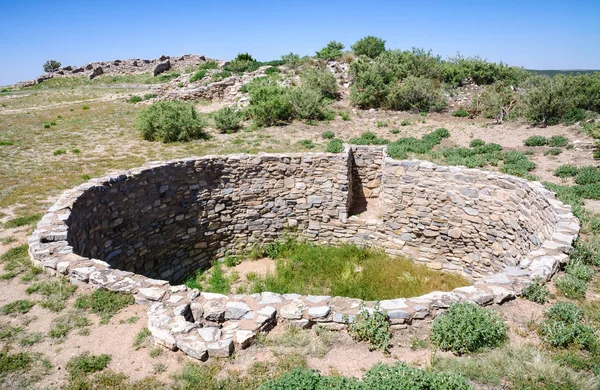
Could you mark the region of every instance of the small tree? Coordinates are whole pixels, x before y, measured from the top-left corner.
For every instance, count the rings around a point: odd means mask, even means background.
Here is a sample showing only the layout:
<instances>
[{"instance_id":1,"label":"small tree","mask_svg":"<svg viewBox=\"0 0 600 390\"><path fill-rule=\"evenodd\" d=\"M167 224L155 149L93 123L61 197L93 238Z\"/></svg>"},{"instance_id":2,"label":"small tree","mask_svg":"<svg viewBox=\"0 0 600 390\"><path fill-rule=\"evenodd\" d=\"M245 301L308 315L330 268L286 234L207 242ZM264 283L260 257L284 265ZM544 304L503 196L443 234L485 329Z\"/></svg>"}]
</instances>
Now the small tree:
<instances>
[{"instance_id":1,"label":"small tree","mask_svg":"<svg viewBox=\"0 0 600 390\"><path fill-rule=\"evenodd\" d=\"M368 57L373 59L375 58L385 51L385 40L374 36L366 36L355 43L352 47L353 50L357 56L364 55Z\"/></svg>"},{"instance_id":2,"label":"small tree","mask_svg":"<svg viewBox=\"0 0 600 390\"><path fill-rule=\"evenodd\" d=\"M61 64L60 62L53 60L49 60L44 63L43 68L44 72L51 73L56 71L60 68Z\"/></svg>"},{"instance_id":3,"label":"small tree","mask_svg":"<svg viewBox=\"0 0 600 390\"><path fill-rule=\"evenodd\" d=\"M342 56L344 47L342 43L336 41L332 41L327 44L328 45L316 53L316 57L320 59L329 60L333 60Z\"/></svg>"}]
</instances>

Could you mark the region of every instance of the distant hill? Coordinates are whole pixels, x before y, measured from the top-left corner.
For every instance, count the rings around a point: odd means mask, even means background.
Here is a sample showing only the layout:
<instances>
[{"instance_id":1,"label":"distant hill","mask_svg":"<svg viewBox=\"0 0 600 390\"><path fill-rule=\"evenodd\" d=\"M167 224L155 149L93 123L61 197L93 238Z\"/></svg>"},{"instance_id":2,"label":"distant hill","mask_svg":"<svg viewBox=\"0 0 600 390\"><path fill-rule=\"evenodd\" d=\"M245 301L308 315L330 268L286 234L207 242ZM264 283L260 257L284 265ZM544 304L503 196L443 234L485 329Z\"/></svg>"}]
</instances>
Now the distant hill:
<instances>
[{"instance_id":1,"label":"distant hill","mask_svg":"<svg viewBox=\"0 0 600 390\"><path fill-rule=\"evenodd\" d=\"M552 77L558 74L585 74L597 72L600 72L600 70L542 70L526 69L529 71L534 73L547 75Z\"/></svg>"}]
</instances>

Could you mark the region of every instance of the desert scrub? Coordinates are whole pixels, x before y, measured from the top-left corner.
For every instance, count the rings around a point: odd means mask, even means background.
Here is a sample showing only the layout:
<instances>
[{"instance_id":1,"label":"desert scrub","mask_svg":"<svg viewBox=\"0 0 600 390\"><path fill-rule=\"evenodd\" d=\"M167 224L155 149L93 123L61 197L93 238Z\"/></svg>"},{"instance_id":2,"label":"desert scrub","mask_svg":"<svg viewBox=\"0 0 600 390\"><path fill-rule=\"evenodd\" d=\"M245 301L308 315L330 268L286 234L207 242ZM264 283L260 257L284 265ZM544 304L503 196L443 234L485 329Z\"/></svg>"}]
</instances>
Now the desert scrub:
<instances>
[{"instance_id":1,"label":"desert scrub","mask_svg":"<svg viewBox=\"0 0 600 390\"><path fill-rule=\"evenodd\" d=\"M292 87L286 90L287 98L291 105L293 116L298 119L310 121L313 120L320 120L325 118L325 114L324 110L325 106L321 92L316 89L305 87Z\"/></svg>"},{"instance_id":2,"label":"desert scrub","mask_svg":"<svg viewBox=\"0 0 600 390\"><path fill-rule=\"evenodd\" d=\"M557 278L555 284L558 291L561 295L567 298L574 299L580 299L584 298L587 290L587 283L583 280L580 279L575 276L567 274L562 277Z\"/></svg>"},{"instance_id":3,"label":"desert scrub","mask_svg":"<svg viewBox=\"0 0 600 390\"><path fill-rule=\"evenodd\" d=\"M468 117L469 115L469 114L466 110L461 108L462 109L454 110L456 111L452 112L452 116L459 117Z\"/></svg>"},{"instance_id":4,"label":"desert scrub","mask_svg":"<svg viewBox=\"0 0 600 390\"><path fill-rule=\"evenodd\" d=\"M303 86L317 91L322 95L326 97L333 98L337 97L338 93L338 88L335 76L332 73L325 69L311 67L303 71L300 76Z\"/></svg>"},{"instance_id":5,"label":"desert scrub","mask_svg":"<svg viewBox=\"0 0 600 390\"><path fill-rule=\"evenodd\" d=\"M204 129L206 125L205 121L201 118L192 104L176 101L164 101L155 103L139 112L135 122L137 128L140 132L145 140L154 141L170 142L183 141L190 141L194 139L204 139L208 137Z\"/></svg>"},{"instance_id":6,"label":"desert scrub","mask_svg":"<svg viewBox=\"0 0 600 390\"><path fill-rule=\"evenodd\" d=\"M16 247L10 249L0 256L0 261L3 265L5 273L0 274L0 279L6 280L14 278L15 276L20 275L22 280L31 280L33 276L41 272L41 269L33 266L28 254L28 245L27 244Z\"/></svg>"},{"instance_id":7,"label":"desert scrub","mask_svg":"<svg viewBox=\"0 0 600 390\"><path fill-rule=\"evenodd\" d=\"M567 146L568 142L568 138L564 136L560 135L556 136L553 136L548 139L548 146L553 147L563 147Z\"/></svg>"},{"instance_id":8,"label":"desert scrub","mask_svg":"<svg viewBox=\"0 0 600 390\"><path fill-rule=\"evenodd\" d=\"M343 144L343 140L342 140L338 138L335 138L330 140L327 144L326 151L329 153L339 153L343 152L344 148Z\"/></svg>"},{"instance_id":9,"label":"desert scrub","mask_svg":"<svg viewBox=\"0 0 600 390\"><path fill-rule=\"evenodd\" d=\"M430 133L425 135L420 140L413 137L402 138L388 144L387 151L390 157L398 159L406 159L409 153L423 154L429 152L432 148L440 143L442 139L450 137L450 134L447 129L440 128Z\"/></svg>"},{"instance_id":10,"label":"desert scrub","mask_svg":"<svg viewBox=\"0 0 600 390\"><path fill-rule=\"evenodd\" d=\"M316 52L316 57L319 59L328 60L326 61L334 60L342 56L344 47L342 43L335 41L330 41L326 46L319 51Z\"/></svg>"},{"instance_id":11,"label":"desert scrub","mask_svg":"<svg viewBox=\"0 0 600 390\"><path fill-rule=\"evenodd\" d=\"M316 145L312 142L314 141L307 139L306 139L299 141L299 143L302 146L307 149L311 149L315 147Z\"/></svg>"},{"instance_id":12,"label":"desert scrub","mask_svg":"<svg viewBox=\"0 0 600 390\"><path fill-rule=\"evenodd\" d=\"M547 287L540 278L536 278L536 279L525 287L522 291L521 296L526 299L539 304L543 304L547 302L549 297L549 291Z\"/></svg>"},{"instance_id":13,"label":"desert scrub","mask_svg":"<svg viewBox=\"0 0 600 390\"><path fill-rule=\"evenodd\" d=\"M543 136L535 135L536 136L531 136L524 140L524 145L527 146L533 147L538 146L544 146L548 144L548 140L547 138Z\"/></svg>"},{"instance_id":14,"label":"desert scrub","mask_svg":"<svg viewBox=\"0 0 600 390\"><path fill-rule=\"evenodd\" d=\"M442 110L446 107L446 102L443 91L435 82L424 77L419 77L409 76L401 82L391 87L388 99L390 108L394 110L410 110L422 112L438 112Z\"/></svg>"},{"instance_id":15,"label":"desert scrub","mask_svg":"<svg viewBox=\"0 0 600 390\"><path fill-rule=\"evenodd\" d=\"M472 140L471 141L469 145L469 146L473 148L480 147L484 146L485 145L485 141L477 138Z\"/></svg>"},{"instance_id":16,"label":"desert scrub","mask_svg":"<svg viewBox=\"0 0 600 390\"><path fill-rule=\"evenodd\" d=\"M389 342L392 336L389 323L387 319L387 312L381 310L377 304L372 311L367 310L363 308L353 321L346 319L348 330L353 339L359 341L366 341L369 345L369 350L373 350L377 349L383 351L388 351Z\"/></svg>"},{"instance_id":17,"label":"desert scrub","mask_svg":"<svg viewBox=\"0 0 600 390\"><path fill-rule=\"evenodd\" d=\"M195 82L201 80L205 77L207 71L205 69L201 69L197 71L191 76L191 77L189 81L191 82Z\"/></svg>"},{"instance_id":18,"label":"desert scrub","mask_svg":"<svg viewBox=\"0 0 600 390\"><path fill-rule=\"evenodd\" d=\"M544 154L545 155L547 156L548 155L556 156L561 154L562 153L562 149L558 147L554 147L545 151Z\"/></svg>"},{"instance_id":19,"label":"desert scrub","mask_svg":"<svg viewBox=\"0 0 600 390\"><path fill-rule=\"evenodd\" d=\"M92 293L78 296L75 303L75 307L81 309L88 309L93 313L99 315L101 319L101 324L105 324L118 312L122 309L134 303L133 295L114 292L103 289L98 289Z\"/></svg>"},{"instance_id":20,"label":"desert scrub","mask_svg":"<svg viewBox=\"0 0 600 390\"><path fill-rule=\"evenodd\" d=\"M389 143L390 141L382 138L378 138L376 134L369 131L362 134L361 137L349 139L349 144L364 145L384 145Z\"/></svg>"},{"instance_id":21,"label":"desert scrub","mask_svg":"<svg viewBox=\"0 0 600 390\"><path fill-rule=\"evenodd\" d=\"M579 349L586 350L596 354L600 353L599 342L596 336L597 329L593 326L584 323L584 311L572 303L564 302L558 302L549 308L544 315L544 319L540 325L539 331L543 341L555 348L566 348L570 346L574 346Z\"/></svg>"},{"instance_id":22,"label":"desert scrub","mask_svg":"<svg viewBox=\"0 0 600 390\"><path fill-rule=\"evenodd\" d=\"M467 285L467 281L458 275L431 270L424 266L415 264L407 259L388 256L382 251L348 244L339 246L321 245L299 242L291 240L279 241L263 247L260 254L276 259L275 271L255 280L250 288L252 292L298 293L303 294L341 296L370 300L389 299L399 297L418 296L436 290L448 291L456 287ZM327 263L321 260L327 258Z\"/></svg>"},{"instance_id":23,"label":"desert scrub","mask_svg":"<svg viewBox=\"0 0 600 390\"><path fill-rule=\"evenodd\" d=\"M363 55L373 59L377 57L385 51L385 40L374 36L366 36L357 41L354 45L351 46L352 49L357 56Z\"/></svg>"},{"instance_id":24,"label":"desert scrub","mask_svg":"<svg viewBox=\"0 0 600 390\"><path fill-rule=\"evenodd\" d=\"M330 131L326 131L322 133L322 138L325 139L333 139L335 136L334 132Z\"/></svg>"},{"instance_id":25,"label":"desert scrub","mask_svg":"<svg viewBox=\"0 0 600 390\"><path fill-rule=\"evenodd\" d=\"M378 364L365 373L361 379L352 377L334 376L325 376L314 370L303 368L299 368L286 373L277 378L269 381L258 388L258 390L323 390L327 389L352 390L384 389L413 390L468 390L472 388L463 376L456 374L441 373L436 371L419 369L410 367L403 363L391 365Z\"/></svg>"},{"instance_id":26,"label":"desert scrub","mask_svg":"<svg viewBox=\"0 0 600 390\"><path fill-rule=\"evenodd\" d=\"M593 166L585 166L580 169L574 179L575 183L581 185L592 184L600 182L600 170Z\"/></svg>"},{"instance_id":27,"label":"desert scrub","mask_svg":"<svg viewBox=\"0 0 600 390\"><path fill-rule=\"evenodd\" d=\"M508 327L503 320L493 313L474 304L469 302L461 302L457 303L452 303L448 309L442 314L435 318L432 324L431 331L431 339L433 344L444 350L449 350L456 354L462 354L477 351L486 348L492 348L501 345L507 338L506 334Z\"/></svg>"},{"instance_id":28,"label":"desert scrub","mask_svg":"<svg viewBox=\"0 0 600 390\"><path fill-rule=\"evenodd\" d=\"M559 166L554 172L554 176L562 178L573 177L577 175L579 173L579 169L575 166L570 164L566 164Z\"/></svg>"},{"instance_id":29,"label":"desert scrub","mask_svg":"<svg viewBox=\"0 0 600 390\"><path fill-rule=\"evenodd\" d=\"M229 133L237 131L241 128L242 114L241 112L232 107L225 107L220 109L213 113L213 118L216 128L222 133Z\"/></svg>"}]
</instances>

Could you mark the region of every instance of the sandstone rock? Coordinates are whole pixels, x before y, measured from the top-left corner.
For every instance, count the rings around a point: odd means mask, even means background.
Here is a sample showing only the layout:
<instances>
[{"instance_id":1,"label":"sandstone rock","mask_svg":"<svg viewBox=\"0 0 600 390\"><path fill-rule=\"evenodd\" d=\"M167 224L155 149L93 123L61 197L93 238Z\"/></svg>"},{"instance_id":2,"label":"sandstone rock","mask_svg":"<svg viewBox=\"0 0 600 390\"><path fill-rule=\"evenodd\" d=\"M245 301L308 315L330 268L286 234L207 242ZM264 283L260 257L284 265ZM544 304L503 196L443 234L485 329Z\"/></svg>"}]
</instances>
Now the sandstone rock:
<instances>
[{"instance_id":1,"label":"sandstone rock","mask_svg":"<svg viewBox=\"0 0 600 390\"><path fill-rule=\"evenodd\" d=\"M303 314L303 310L307 307L301 300L295 300L290 303L281 307L279 311L279 315L283 318L290 320L294 320L301 319Z\"/></svg>"}]
</instances>

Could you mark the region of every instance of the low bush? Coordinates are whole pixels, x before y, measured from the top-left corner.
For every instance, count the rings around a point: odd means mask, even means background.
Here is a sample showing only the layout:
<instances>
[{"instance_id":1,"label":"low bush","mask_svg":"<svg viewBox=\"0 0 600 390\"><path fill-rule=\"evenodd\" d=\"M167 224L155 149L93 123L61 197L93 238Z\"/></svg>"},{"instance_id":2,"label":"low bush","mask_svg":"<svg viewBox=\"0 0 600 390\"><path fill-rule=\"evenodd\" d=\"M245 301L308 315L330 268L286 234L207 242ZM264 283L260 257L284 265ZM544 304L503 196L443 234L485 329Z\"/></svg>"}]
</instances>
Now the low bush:
<instances>
[{"instance_id":1,"label":"low bush","mask_svg":"<svg viewBox=\"0 0 600 390\"><path fill-rule=\"evenodd\" d=\"M581 185L592 184L600 182L600 170L595 167L591 166L585 166L580 169L574 179L575 183Z\"/></svg>"},{"instance_id":2,"label":"low bush","mask_svg":"<svg viewBox=\"0 0 600 390\"><path fill-rule=\"evenodd\" d=\"M572 346L595 353L600 352L598 340L595 334L598 330L593 326L584 324L584 312L574 304L565 302L558 302L547 310L544 314L545 318L540 325L540 331L543 341L556 348L567 348Z\"/></svg>"},{"instance_id":3,"label":"low bush","mask_svg":"<svg viewBox=\"0 0 600 390\"><path fill-rule=\"evenodd\" d=\"M503 164L500 169L501 172L508 174L522 177L526 177L530 171L536 168L536 164L530 161L527 156L520 152L516 151L509 151L503 154Z\"/></svg>"},{"instance_id":4,"label":"low bush","mask_svg":"<svg viewBox=\"0 0 600 390\"><path fill-rule=\"evenodd\" d=\"M390 389L399 390L469 390L473 389L465 378L461 375L409 367L404 362L391 365L378 364L365 373L361 379L338 376L324 376L317 371L304 368L296 369L286 373L280 377L269 381L258 388L258 390L324 390L328 389L345 390L365 390L369 389L378 390Z\"/></svg>"},{"instance_id":5,"label":"low bush","mask_svg":"<svg viewBox=\"0 0 600 390\"><path fill-rule=\"evenodd\" d=\"M235 59L226 64L223 68L226 71L238 74L240 74L248 72L252 72L258 69L261 65L261 63L255 60L252 56L247 53L243 53L237 55Z\"/></svg>"},{"instance_id":6,"label":"low bush","mask_svg":"<svg viewBox=\"0 0 600 390\"><path fill-rule=\"evenodd\" d=\"M301 77L302 85L308 88L316 90L322 95L327 97L334 98L338 95L338 88L335 76L332 73L325 69L310 67L302 72L300 76Z\"/></svg>"},{"instance_id":7,"label":"low bush","mask_svg":"<svg viewBox=\"0 0 600 390\"><path fill-rule=\"evenodd\" d=\"M553 147L565 147L568 143L568 138L564 136L560 135L556 136L553 136L548 139L548 146Z\"/></svg>"},{"instance_id":8,"label":"low bush","mask_svg":"<svg viewBox=\"0 0 600 390\"><path fill-rule=\"evenodd\" d=\"M231 76L232 76L232 72L229 70L226 69L222 71L215 73L212 74L211 79L214 81L220 81Z\"/></svg>"},{"instance_id":9,"label":"low bush","mask_svg":"<svg viewBox=\"0 0 600 390\"><path fill-rule=\"evenodd\" d=\"M339 153L343 152L344 147L343 144L343 140L342 140L338 138L334 138L329 141L327 145L326 150L328 153Z\"/></svg>"},{"instance_id":10,"label":"low bush","mask_svg":"<svg viewBox=\"0 0 600 390\"><path fill-rule=\"evenodd\" d=\"M461 302L457 303L452 303L446 312L436 317L432 324L431 331L431 342L443 350L449 350L457 354L461 354L480 350L484 348L490 348L498 346L506 340L506 332L508 327L503 320L491 312L472 303L466 302Z\"/></svg>"},{"instance_id":11,"label":"low bush","mask_svg":"<svg viewBox=\"0 0 600 390\"><path fill-rule=\"evenodd\" d=\"M283 54L281 58L284 64L288 66L289 68L294 69L298 68L299 67L307 61L307 57L302 57L302 58L297 54L291 52L288 54L284 55Z\"/></svg>"},{"instance_id":12,"label":"low bush","mask_svg":"<svg viewBox=\"0 0 600 390\"><path fill-rule=\"evenodd\" d=\"M572 177L576 176L579 172L579 169L575 166L570 164L566 164L558 167L554 172L554 176L560 177L561 178Z\"/></svg>"},{"instance_id":13,"label":"low bush","mask_svg":"<svg viewBox=\"0 0 600 390\"><path fill-rule=\"evenodd\" d=\"M351 46L352 49L357 56L363 55L373 59L377 57L385 51L385 40L377 37L371 36L366 36L357 41L354 45Z\"/></svg>"},{"instance_id":14,"label":"low bush","mask_svg":"<svg viewBox=\"0 0 600 390\"><path fill-rule=\"evenodd\" d=\"M316 52L316 58L329 61L330 60L334 60L342 56L344 47L342 43L335 41L330 41L326 46L319 51Z\"/></svg>"},{"instance_id":15,"label":"low bush","mask_svg":"<svg viewBox=\"0 0 600 390\"><path fill-rule=\"evenodd\" d=\"M206 74L206 70L204 69L200 69L197 71L191 76L190 81L191 82L195 82L200 80L204 78Z\"/></svg>"},{"instance_id":16,"label":"low bush","mask_svg":"<svg viewBox=\"0 0 600 390\"><path fill-rule=\"evenodd\" d=\"M257 126L268 126L290 122L293 117L293 107L287 95L287 90L283 87L272 81L263 79L259 80L255 79L253 83L248 84L249 104L247 111Z\"/></svg>"},{"instance_id":17,"label":"low bush","mask_svg":"<svg viewBox=\"0 0 600 390\"><path fill-rule=\"evenodd\" d=\"M299 141L299 144L305 148L308 149L312 149L316 146L313 142L313 141L308 139L304 139L304 140Z\"/></svg>"},{"instance_id":18,"label":"low bush","mask_svg":"<svg viewBox=\"0 0 600 390\"><path fill-rule=\"evenodd\" d=\"M195 139L204 139L208 137L204 129L206 125L205 121L201 118L192 104L176 101L164 101L155 103L148 107L140 111L136 119L136 127L141 133L144 139L151 141L173 142L180 141L189 141Z\"/></svg>"},{"instance_id":19,"label":"low bush","mask_svg":"<svg viewBox=\"0 0 600 390\"><path fill-rule=\"evenodd\" d=\"M241 127L242 117L242 113L238 111L233 107L225 107L220 109L213 113L213 118L215 126L221 133L228 133L238 131Z\"/></svg>"},{"instance_id":20,"label":"low bush","mask_svg":"<svg viewBox=\"0 0 600 390\"><path fill-rule=\"evenodd\" d=\"M567 274L565 276L557 278L555 283L557 289L560 294L568 298L573 299L580 299L584 298L587 290L587 286L586 282L572 275Z\"/></svg>"},{"instance_id":21,"label":"low bush","mask_svg":"<svg viewBox=\"0 0 600 390\"><path fill-rule=\"evenodd\" d=\"M531 136L524 140L524 145L527 146L533 146L531 147L540 146L544 146L548 144L548 140L546 137L537 135L535 136Z\"/></svg>"},{"instance_id":22,"label":"low bush","mask_svg":"<svg viewBox=\"0 0 600 390\"><path fill-rule=\"evenodd\" d=\"M353 339L360 341L365 341L369 343L369 349L373 350L377 349L383 351L387 351L392 336L389 323L387 319L387 312L381 311L377 305L370 311L362 308L354 321L347 320L347 324L348 330Z\"/></svg>"},{"instance_id":23,"label":"low bush","mask_svg":"<svg viewBox=\"0 0 600 390\"><path fill-rule=\"evenodd\" d=\"M369 131L362 134L361 137L349 139L349 144L364 145L384 145L389 143L390 141L386 139L378 138L375 133Z\"/></svg>"},{"instance_id":24,"label":"low bush","mask_svg":"<svg viewBox=\"0 0 600 390\"><path fill-rule=\"evenodd\" d=\"M342 120L346 121L350 120L350 116L349 113L344 111L340 111L339 114L342 119Z\"/></svg>"},{"instance_id":25,"label":"low bush","mask_svg":"<svg viewBox=\"0 0 600 390\"><path fill-rule=\"evenodd\" d=\"M474 139L470 142L469 146L473 148L477 147L481 147L481 146L485 145L485 141L484 141L480 139Z\"/></svg>"},{"instance_id":26,"label":"low bush","mask_svg":"<svg viewBox=\"0 0 600 390\"><path fill-rule=\"evenodd\" d=\"M279 68L275 67L270 67L266 69L265 70L265 74L269 75L274 74L280 73L282 71Z\"/></svg>"},{"instance_id":27,"label":"low bush","mask_svg":"<svg viewBox=\"0 0 600 390\"><path fill-rule=\"evenodd\" d=\"M322 133L322 138L325 139L333 139L335 136L334 132L330 131L326 131Z\"/></svg>"},{"instance_id":28,"label":"low bush","mask_svg":"<svg viewBox=\"0 0 600 390\"><path fill-rule=\"evenodd\" d=\"M562 153L562 149L558 147L554 147L549 149L544 152L544 155L548 155L555 156L559 155Z\"/></svg>"},{"instance_id":29,"label":"low bush","mask_svg":"<svg viewBox=\"0 0 600 390\"><path fill-rule=\"evenodd\" d=\"M548 301L549 297L549 291L547 285L540 279L538 278L532 282L528 285L522 290L521 296L526 299L539 304L544 304Z\"/></svg>"},{"instance_id":30,"label":"low bush","mask_svg":"<svg viewBox=\"0 0 600 390\"><path fill-rule=\"evenodd\" d=\"M143 98L139 96L135 95L134 95L127 99L126 102L134 104L139 102L143 101Z\"/></svg>"},{"instance_id":31,"label":"low bush","mask_svg":"<svg viewBox=\"0 0 600 390\"><path fill-rule=\"evenodd\" d=\"M432 148L440 143L442 139L450 137L450 133L445 128L440 128L430 133L425 135L420 140L413 137L402 138L388 144L387 152L390 157L398 159L404 159L408 157L408 153L412 153L423 154L429 152Z\"/></svg>"},{"instance_id":32,"label":"low bush","mask_svg":"<svg viewBox=\"0 0 600 390\"><path fill-rule=\"evenodd\" d=\"M399 83L391 87L388 98L390 108L396 110L411 110L420 112L439 111L443 110L446 106L446 100L444 96L442 88L433 80L423 77L419 77L409 76Z\"/></svg>"},{"instance_id":33,"label":"low bush","mask_svg":"<svg viewBox=\"0 0 600 390\"><path fill-rule=\"evenodd\" d=\"M456 111L452 112L452 116L459 117L468 117L469 115L469 114L466 110L461 108L462 109L454 110Z\"/></svg>"},{"instance_id":34,"label":"low bush","mask_svg":"<svg viewBox=\"0 0 600 390\"><path fill-rule=\"evenodd\" d=\"M198 66L198 70L202 70L217 69L218 67L218 62L216 61L206 61Z\"/></svg>"},{"instance_id":35,"label":"low bush","mask_svg":"<svg viewBox=\"0 0 600 390\"><path fill-rule=\"evenodd\" d=\"M292 113L293 117L303 120L320 120L325 117L324 110L325 106L323 102L321 93L317 90L304 87L291 87L286 92L288 101L290 102L292 109Z\"/></svg>"},{"instance_id":36,"label":"low bush","mask_svg":"<svg viewBox=\"0 0 600 390\"><path fill-rule=\"evenodd\" d=\"M594 273L593 269L586 265L580 260L575 260L571 259L565 268L566 275L570 275L585 282L589 282L592 278L595 272Z\"/></svg>"}]
</instances>

